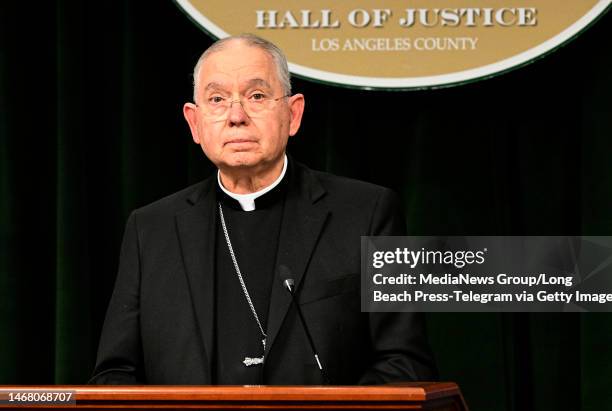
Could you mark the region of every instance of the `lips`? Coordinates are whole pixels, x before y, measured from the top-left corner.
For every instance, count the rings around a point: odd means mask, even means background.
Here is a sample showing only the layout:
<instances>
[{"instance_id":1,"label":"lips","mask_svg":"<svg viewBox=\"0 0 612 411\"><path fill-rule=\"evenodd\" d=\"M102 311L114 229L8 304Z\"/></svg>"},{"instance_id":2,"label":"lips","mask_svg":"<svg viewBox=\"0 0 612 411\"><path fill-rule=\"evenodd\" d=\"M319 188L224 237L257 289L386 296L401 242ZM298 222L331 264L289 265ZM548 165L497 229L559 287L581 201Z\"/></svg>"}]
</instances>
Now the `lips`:
<instances>
[{"instance_id":1,"label":"lips","mask_svg":"<svg viewBox=\"0 0 612 411\"><path fill-rule=\"evenodd\" d=\"M225 142L224 145L239 144L245 144L252 143L256 143L256 140L252 139L244 138L234 138L236 139L232 139Z\"/></svg>"}]
</instances>

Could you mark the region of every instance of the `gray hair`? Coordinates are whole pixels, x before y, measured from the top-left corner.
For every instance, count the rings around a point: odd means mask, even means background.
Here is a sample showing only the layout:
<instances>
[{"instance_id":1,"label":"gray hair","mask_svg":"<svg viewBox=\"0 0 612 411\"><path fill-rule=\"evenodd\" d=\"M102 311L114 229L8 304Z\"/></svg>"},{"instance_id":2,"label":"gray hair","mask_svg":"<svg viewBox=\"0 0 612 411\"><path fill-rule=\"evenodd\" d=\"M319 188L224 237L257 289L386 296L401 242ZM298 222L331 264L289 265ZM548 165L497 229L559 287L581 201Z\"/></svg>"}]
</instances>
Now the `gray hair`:
<instances>
[{"instance_id":1,"label":"gray hair","mask_svg":"<svg viewBox=\"0 0 612 411\"><path fill-rule=\"evenodd\" d=\"M209 55L225 48L226 44L234 40L238 40L243 41L246 45L259 48L269 54L276 66L278 78L282 86L284 95L291 95L291 80L286 57L282 51L274 44L267 40L252 34L246 33L232 36L221 39L215 42L207 49L203 53L198 60L193 71L193 100L196 101L198 90L199 72L204 62Z\"/></svg>"}]
</instances>

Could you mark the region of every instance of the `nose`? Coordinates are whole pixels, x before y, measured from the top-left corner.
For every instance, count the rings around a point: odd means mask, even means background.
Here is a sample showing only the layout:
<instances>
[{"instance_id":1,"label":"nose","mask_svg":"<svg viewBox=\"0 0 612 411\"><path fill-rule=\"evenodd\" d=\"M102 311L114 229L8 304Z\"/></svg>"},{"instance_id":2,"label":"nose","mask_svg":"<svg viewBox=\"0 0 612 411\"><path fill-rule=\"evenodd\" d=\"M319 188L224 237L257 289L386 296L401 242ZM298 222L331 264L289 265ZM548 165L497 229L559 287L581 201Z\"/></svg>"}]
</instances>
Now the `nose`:
<instances>
[{"instance_id":1,"label":"nose","mask_svg":"<svg viewBox=\"0 0 612 411\"><path fill-rule=\"evenodd\" d=\"M242 102L239 98L230 102L230 106L228 110L229 112L228 119L230 126L235 126L244 125L248 124L249 118L243 107Z\"/></svg>"}]
</instances>

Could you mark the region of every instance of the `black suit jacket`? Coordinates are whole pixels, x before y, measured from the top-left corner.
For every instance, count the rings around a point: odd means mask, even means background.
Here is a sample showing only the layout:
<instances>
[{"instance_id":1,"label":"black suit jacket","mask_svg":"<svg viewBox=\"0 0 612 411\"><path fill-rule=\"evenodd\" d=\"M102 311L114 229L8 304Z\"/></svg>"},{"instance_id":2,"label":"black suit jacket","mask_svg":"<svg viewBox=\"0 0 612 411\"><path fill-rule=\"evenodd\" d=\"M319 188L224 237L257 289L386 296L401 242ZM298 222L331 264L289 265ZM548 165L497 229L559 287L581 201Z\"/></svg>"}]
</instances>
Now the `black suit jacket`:
<instances>
[{"instance_id":1,"label":"black suit jacket","mask_svg":"<svg viewBox=\"0 0 612 411\"><path fill-rule=\"evenodd\" d=\"M289 294L283 289L281 279L290 277L295 280L298 300L332 384L371 384L394 381L435 379L435 368L426 341L422 315L413 313L360 313L360 235L404 235L404 223L396 197L390 190L370 184L311 170L291 160L290 179L282 221L276 265L268 316L267 339L263 377L263 384L321 384L322 380ZM96 366L91 384L210 384L215 339L213 333L215 231L217 222L215 176L202 182L133 212L127 222L122 248L118 275L102 332Z\"/></svg>"}]
</instances>

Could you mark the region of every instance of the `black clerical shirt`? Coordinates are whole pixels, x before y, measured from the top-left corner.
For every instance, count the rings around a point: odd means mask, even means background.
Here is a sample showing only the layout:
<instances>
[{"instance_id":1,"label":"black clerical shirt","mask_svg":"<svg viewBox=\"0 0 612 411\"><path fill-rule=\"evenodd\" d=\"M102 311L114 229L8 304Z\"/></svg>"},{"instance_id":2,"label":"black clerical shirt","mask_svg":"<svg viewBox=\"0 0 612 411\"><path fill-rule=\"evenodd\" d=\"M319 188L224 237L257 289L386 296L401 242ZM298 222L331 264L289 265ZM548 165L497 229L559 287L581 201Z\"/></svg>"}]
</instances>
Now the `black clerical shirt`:
<instances>
[{"instance_id":1,"label":"black clerical shirt","mask_svg":"<svg viewBox=\"0 0 612 411\"><path fill-rule=\"evenodd\" d=\"M246 357L259 357L263 355L262 335L244 294L229 252L228 246L222 228L219 215L217 214L215 284L215 346L213 383L221 385L239 385L262 384L262 365L245 366L243 362ZM230 197L217 187L217 199L221 202L228 232L241 273L264 331L266 330L271 289L275 276L275 266L286 188L289 178L288 173L274 189L255 199L255 211L243 211L238 201Z\"/></svg>"}]
</instances>

